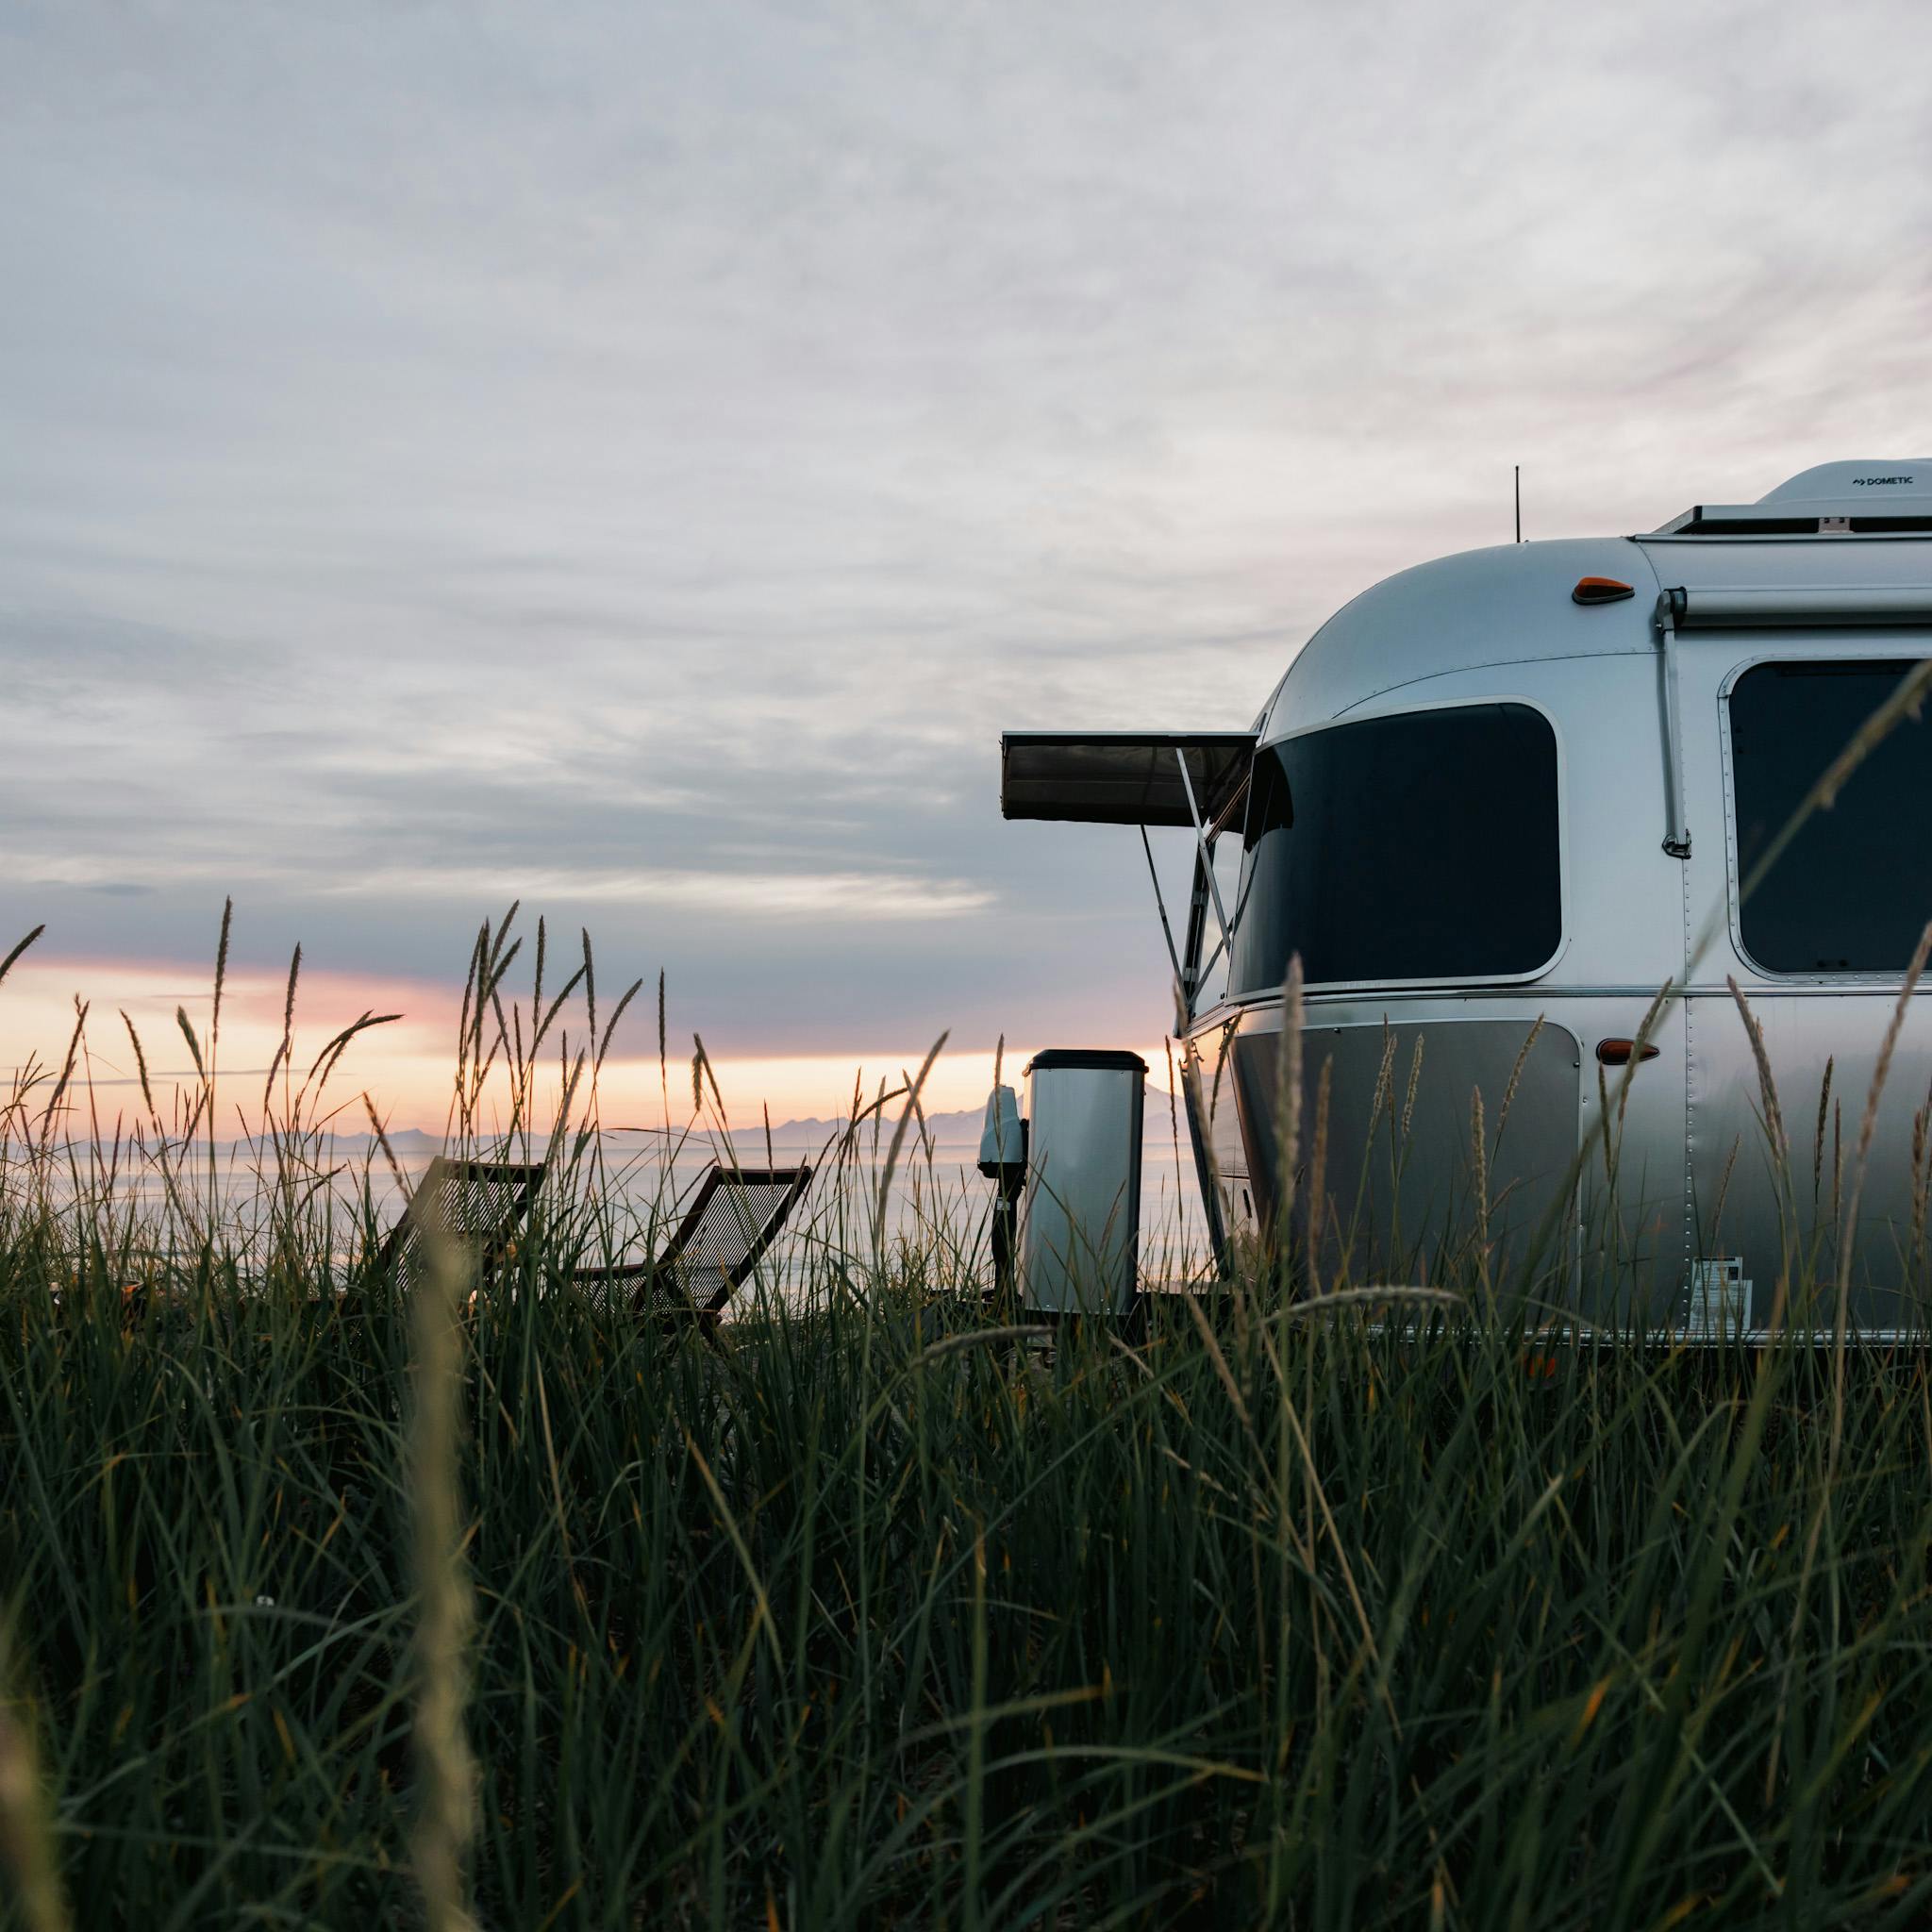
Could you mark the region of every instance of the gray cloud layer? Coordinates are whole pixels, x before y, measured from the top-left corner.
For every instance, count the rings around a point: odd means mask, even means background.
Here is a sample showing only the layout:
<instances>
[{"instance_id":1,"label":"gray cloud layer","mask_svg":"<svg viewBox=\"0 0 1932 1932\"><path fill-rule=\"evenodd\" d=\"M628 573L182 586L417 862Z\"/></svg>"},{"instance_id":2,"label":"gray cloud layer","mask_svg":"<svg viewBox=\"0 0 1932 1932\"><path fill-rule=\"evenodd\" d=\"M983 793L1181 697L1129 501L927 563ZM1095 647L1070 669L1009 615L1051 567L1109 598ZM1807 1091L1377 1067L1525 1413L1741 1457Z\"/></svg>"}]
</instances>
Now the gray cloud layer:
<instances>
[{"instance_id":1,"label":"gray cloud layer","mask_svg":"<svg viewBox=\"0 0 1932 1932\"><path fill-rule=\"evenodd\" d=\"M837 8L89 9L0 11L0 915L77 950L199 957L226 890L241 901L240 943L265 961L301 937L320 965L456 974L480 913L518 891L639 971L667 962L689 1018L741 1051L869 1045L929 1033L1154 1032L1168 1011L1138 847L1123 834L1001 824L993 746L1003 723L1244 723L1307 632L1363 583L1424 555L1507 537L1509 463L1524 463L1531 535L1649 526L1691 500L1750 497L1810 461L1924 446L1932 294L1932 27L1906 6Z\"/></svg>"}]
</instances>

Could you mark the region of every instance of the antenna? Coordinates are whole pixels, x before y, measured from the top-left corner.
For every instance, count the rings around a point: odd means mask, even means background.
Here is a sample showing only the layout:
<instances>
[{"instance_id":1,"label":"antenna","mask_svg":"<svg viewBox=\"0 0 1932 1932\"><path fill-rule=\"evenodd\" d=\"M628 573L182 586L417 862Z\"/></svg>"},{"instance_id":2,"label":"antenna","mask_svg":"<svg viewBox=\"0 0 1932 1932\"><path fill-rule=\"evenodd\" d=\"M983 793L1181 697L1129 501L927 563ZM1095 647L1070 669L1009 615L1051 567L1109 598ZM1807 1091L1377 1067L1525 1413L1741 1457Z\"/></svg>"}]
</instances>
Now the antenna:
<instances>
[{"instance_id":1,"label":"antenna","mask_svg":"<svg viewBox=\"0 0 1932 1932\"><path fill-rule=\"evenodd\" d=\"M1514 470L1515 542L1519 543L1523 542L1521 505L1521 465L1516 464Z\"/></svg>"}]
</instances>

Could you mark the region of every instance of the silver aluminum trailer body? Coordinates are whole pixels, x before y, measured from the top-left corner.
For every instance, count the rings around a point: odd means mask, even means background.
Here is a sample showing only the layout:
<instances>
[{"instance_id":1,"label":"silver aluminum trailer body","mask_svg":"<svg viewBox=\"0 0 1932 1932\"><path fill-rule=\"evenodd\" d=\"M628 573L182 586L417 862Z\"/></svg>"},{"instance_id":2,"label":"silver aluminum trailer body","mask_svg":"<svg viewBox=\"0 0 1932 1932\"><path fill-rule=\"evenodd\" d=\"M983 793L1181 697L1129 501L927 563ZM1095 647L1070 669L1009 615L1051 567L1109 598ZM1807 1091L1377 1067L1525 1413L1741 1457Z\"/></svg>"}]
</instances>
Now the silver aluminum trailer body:
<instances>
[{"instance_id":1,"label":"silver aluminum trailer body","mask_svg":"<svg viewBox=\"0 0 1932 1932\"><path fill-rule=\"evenodd\" d=\"M1542 1236L1549 1280L1587 1320L1651 1322L1707 1333L1763 1326L1788 1254L1832 1273L1867 1093L1914 937L1932 909L1932 724L1906 721L1745 901L1740 888L1779 824L1864 714L1932 654L1932 463L1858 463L1809 471L1757 505L1694 510L1653 536L1526 543L1454 556L1391 576L1346 605L1300 651L1255 724L1248 784L1183 785L1197 854L1190 912L1174 938L1179 1029L1198 1077L1197 1144L1229 1241L1273 1224L1283 972L1292 951L1307 967L1297 1219L1307 1214L1319 1092L1325 1086L1323 1268L1347 1240L1354 1279L1384 1279L1473 1219L1481 1191L1499 1278ZM1914 1157L1914 1118L1932 1083L1932 995L1910 1001L1875 1124L1851 1274L1853 1316L1867 1334L1914 1325L1906 1288L1925 1175ZM1013 734L1007 748L1008 814L1179 824L1172 795L1143 789L1143 810L1073 782L1053 809L1050 754L1040 751L1030 803L1020 781L1037 735ZM1730 980L1759 1023L1790 1151L1784 1174L1770 1155L1758 1066ZM1636 1041L1663 987L1674 989L1626 1081L1616 1042Z\"/></svg>"}]
</instances>

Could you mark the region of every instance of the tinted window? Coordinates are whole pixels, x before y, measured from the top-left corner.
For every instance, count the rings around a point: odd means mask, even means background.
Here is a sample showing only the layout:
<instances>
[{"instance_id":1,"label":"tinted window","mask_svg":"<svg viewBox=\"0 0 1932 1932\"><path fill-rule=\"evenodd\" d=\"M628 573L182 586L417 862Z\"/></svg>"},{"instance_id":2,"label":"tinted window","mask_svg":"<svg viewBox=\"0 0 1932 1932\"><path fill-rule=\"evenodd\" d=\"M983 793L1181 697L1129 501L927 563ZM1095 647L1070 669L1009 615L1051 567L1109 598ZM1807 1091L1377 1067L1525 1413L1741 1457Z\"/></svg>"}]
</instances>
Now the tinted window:
<instances>
[{"instance_id":1,"label":"tinted window","mask_svg":"<svg viewBox=\"0 0 1932 1932\"><path fill-rule=\"evenodd\" d=\"M1743 950L1769 972L1887 972L1903 971L1932 908L1932 733L1907 715L1854 772L1831 809L1815 811L1739 910ZM1740 677L1729 699L1735 808L1740 883L1818 779L1914 665L1894 660L1760 664Z\"/></svg>"},{"instance_id":2,"label":"tinted window","mask_svg":"<svg viewBox=\"0 0 1932 1932\"><path fill-rule=\"evenodd\" d=\"M1534 973L1554 956L1561 938L1557 754L1553 729L1540 713L1524 706L1498 704L1444 708L1327 727L1257 753L1249 807L1233 980L1235 991L1257 992L1281 984L1291 953L1299 951L1307 981L1455 980Z\"/></svg>"}]
</instances>

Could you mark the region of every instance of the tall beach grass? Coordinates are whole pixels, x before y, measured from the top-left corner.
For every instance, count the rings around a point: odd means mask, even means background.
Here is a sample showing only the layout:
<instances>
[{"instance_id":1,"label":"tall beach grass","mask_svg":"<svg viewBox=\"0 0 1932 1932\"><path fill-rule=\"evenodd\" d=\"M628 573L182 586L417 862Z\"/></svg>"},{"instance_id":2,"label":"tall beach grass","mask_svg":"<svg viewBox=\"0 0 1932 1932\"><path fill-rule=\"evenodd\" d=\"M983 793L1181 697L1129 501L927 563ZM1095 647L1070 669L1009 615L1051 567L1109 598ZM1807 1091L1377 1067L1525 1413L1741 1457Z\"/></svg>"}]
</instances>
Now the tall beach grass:
<instances>
[{"instance_id":1,"label":"tall beach grass","mask_svg":"<svg viewBox=\"0 0 1932 1932\"><path fill-rule=\"evenodd\" d=\"M1158 1300L1138 1341L1092 1324L1041 1336L990 1301L984 1200L948 1182L922 1128L917 1074L853 1102L777 1274L761 1271L715 1341L585 1300L572 1270L658 1245L678 1135L723 1128L708 1057L674 1068L659 991L664 1188L614 1185L597 1093L619 1002L599 999L588 940L561 982L541 932L525 956L508 919L478 935L452 1073L450 1141L550 1162L537 1209L508 1257L480 1275L434 1241L423 1277L380 1265L386 1149L340 1151L358 1039L380 1015L298 1052L299 958L261 1129L238 1155L217 1141L217 1050L180 1017L200 1082L108 1130L87 1105L85 1033L0 1101L1 1840L9 1924L86 1925L1426 1926L1914 1925L1932 1908L1932 1381L1912 1342L1685 1346L1663 1334L1577 1335L1491 1278L1480 1220L1421 1294L1257 1253L1211 1298ZM1282 1124L1322 1201L1321 1119Z\"/></svg>"}]
</instances>

